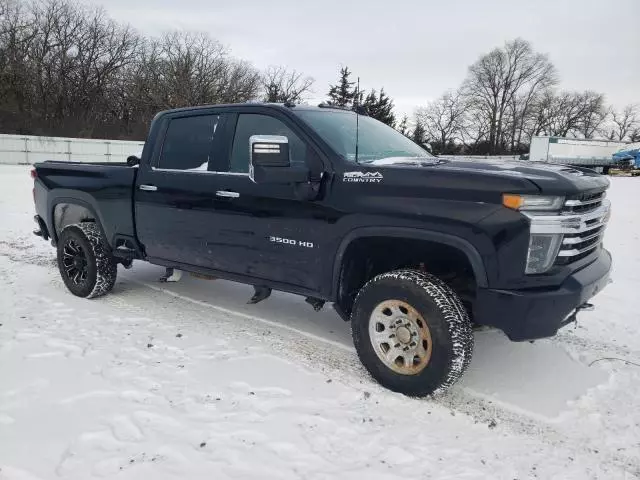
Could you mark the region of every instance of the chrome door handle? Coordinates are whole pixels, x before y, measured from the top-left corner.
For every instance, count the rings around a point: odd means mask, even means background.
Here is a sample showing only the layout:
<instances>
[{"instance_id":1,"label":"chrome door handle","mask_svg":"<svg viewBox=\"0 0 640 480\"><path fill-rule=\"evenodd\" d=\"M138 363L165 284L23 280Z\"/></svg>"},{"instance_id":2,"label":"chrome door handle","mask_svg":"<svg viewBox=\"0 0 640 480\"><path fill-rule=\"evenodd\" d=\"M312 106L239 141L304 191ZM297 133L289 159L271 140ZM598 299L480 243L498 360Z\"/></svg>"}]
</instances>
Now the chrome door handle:
<instances>
[{"instance_id":1,"label":"chrome door handle","mask_svg":"<svg viewBox=\"0 0 640 480\"><path fill-rule=\"evenodd\" d=\"M231 198L239 198L240 194L238 192L230 191L222 190L224 191L218 191L216 192L216 196L220 197Z\"/></svg>"},{"instance_id":2,"label":"chrome door handle","mask_svg":"<svg viewBox=\"0 0 640 480\"><path fill-rule=\"evenodd\" d=\"M139 190L146 191L157 191L158 189L156 186L152 185L147 185L143 184L139 186Z\"/></svg>"}]
</instances>

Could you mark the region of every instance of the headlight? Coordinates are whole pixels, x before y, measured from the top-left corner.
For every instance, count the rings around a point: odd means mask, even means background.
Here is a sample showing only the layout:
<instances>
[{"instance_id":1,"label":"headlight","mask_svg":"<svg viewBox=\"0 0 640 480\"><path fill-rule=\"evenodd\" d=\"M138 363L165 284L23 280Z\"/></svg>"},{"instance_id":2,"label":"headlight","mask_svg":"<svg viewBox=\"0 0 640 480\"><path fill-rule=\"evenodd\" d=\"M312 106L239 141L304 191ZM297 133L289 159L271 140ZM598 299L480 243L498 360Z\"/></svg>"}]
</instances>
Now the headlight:
<instances>
[{"instance_id":1,"label":"headlight","mask_svg":"<svg viewBox=\"0 0 640 480\"><path fill-rule=\"evenodd\" d=\"M559 210L562 206L564 202L564 197L558 196L521 195L515 194L503 194L503 205L514 210L533 211L548 211Z\"/></svg>"},{"instance_id":2,"label":"headlight","mask_svg":"<svg viewBox=\"0 0 640 480\"><path fill-rule=\"evenodd\" d=\"M531 234L530 239L525 274L535 274L542 273L548 270L555 260L563 238L563 234Z\"/></svg>"}]
</instances>

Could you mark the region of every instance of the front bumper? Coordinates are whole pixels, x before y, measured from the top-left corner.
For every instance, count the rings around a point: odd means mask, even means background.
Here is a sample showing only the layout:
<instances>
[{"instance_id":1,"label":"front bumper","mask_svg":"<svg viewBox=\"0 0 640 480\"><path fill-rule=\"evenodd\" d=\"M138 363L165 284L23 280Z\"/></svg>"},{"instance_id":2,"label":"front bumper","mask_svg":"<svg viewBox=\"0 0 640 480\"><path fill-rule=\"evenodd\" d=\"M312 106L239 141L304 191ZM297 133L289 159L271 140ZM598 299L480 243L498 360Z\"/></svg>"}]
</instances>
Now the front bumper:
<instances>
[{"instance_id":1,"label":"front bumper","mask_svg":"<svg viewBox=\"0 0 640 480\"><path fill-rule=\"evenodd\" d=\"M513 341L530 340L553 336L576 308L582 305L604 288L608 284L612 261L608 251L601 247L600 254L595 261L568 277L559 287L528 290L479 289L473 308L474 323L495 327L503 331Z\"/></svg>"}]
</instances>

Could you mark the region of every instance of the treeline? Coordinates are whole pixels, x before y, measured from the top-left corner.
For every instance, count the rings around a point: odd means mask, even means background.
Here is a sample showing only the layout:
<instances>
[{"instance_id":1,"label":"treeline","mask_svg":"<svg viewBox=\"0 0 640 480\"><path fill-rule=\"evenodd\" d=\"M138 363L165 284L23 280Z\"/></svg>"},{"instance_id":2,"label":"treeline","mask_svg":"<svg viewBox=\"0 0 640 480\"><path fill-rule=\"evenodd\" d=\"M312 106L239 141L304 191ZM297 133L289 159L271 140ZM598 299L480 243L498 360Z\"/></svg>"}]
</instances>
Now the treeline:
<instances>
[{"instance_id":1,"label":"treeline","mask_svg":"<svg viewBox=\"0 0 640 480\"><path fill-rule=\"evenodd\" d=\"M444 93L441 97L416 110L414 136L416 132L431 144L436 153L499 154L515 154L528 152L531 136L546 135L582 138L603 138L634 141L640 140L640 116L636 105L628 105L620 112L607 105L604 94L592 91L566 91L557 89L558 73L546 54L535 52L530 43L522 39L516 39L482 56L469 68L467 77L458 89Z\"/></svg>"},{"instance_id":2,"label":"treeline","mask_svg":"<svg viewBox=\"0 0 640 480\"><path fill-rule=\"evenodd\" d=\"M70 0L0 0L0 133L127 139L144 139L150 120L160 110L185 106L258 100L277 102L301 102L312 91L314 80L299 72L276 65L261 72L250 63L235 57L215 39L204 33L170 32L158 37L144 36L131 27L111 20L103 10L87 8ZM347 67L341 68L338 81L327 90L327 102L347 108L355 108L396 128L419 143L430 143L436 153L500 154L526 152L532 135L549 135L640 140L640 116L635 104L618 111L607 106L604 95L594 91L572 92L557 90L558 73L546 55L535 52L527 41L516 39L481 56L469 69L467 77L457 89L448 92L426 105L417 107L412 117L397 118L393 101L384 89L362 91Z\"/></svg>"},{"instance_id":3,"label":"treeline","mask_svg":"<svg viewBox=\"0 0 640 480\"><path fill-rule=\"evenodd\" d=\"M0 132L8 133L103 138L144 139L150 121L157 112L164 109L203 104L242 102L260 98L271 101L299 101L314 81L282 67L272 67L262 73L249 63L233 57L226 48L206 34L175 32L168 33L158 38L145 37L129 26L112 21L102 9L90 9L66 0L30 1L0 0Z\"/></svg>"},{"instance_id":4,"label":"treeline","mask_svg":"<svg viewBox=\"0 0 640 480\"><path fill-rule=\"evenodd\" d=\"M640 140L640 114L636 105L628 105L621 112L607 106L604 94L588 90L583 92L557 90L558 73L546 55L534 51L530 43L521 39L516 39L482 56L469 68L467 76L458 88L447 92L426 105L417 107L411 120L405 115L398 123L393 112L393 102L381 88L379 98L373 90L370 95L358 94L347 67L342 68L339 81L329 89L328 103L355 108L359 105L370 115L392 126L419 143L429 143L436 154L518 154L528 152L531 136L539 135L636 141Z\"/></svg>"}]
</instances>

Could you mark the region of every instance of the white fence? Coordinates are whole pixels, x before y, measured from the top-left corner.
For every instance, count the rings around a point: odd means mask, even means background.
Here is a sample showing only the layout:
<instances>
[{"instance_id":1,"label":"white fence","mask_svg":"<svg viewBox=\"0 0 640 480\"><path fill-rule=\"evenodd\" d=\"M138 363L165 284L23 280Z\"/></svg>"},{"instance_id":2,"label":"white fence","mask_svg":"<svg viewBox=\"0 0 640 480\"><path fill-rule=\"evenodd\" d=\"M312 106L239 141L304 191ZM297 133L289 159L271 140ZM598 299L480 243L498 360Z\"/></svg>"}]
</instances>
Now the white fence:
<instances>
[{"instance_id":1,"label":"white fence","mask_svg":"<svg viewBox=\"0 0 640 480\"><path fill-rule=\"evenodd\" d=\"M95 162L124 162L129 155L140 155L144 142L53 137L0 134L0 164L31 164L48 160Z\"/></svg>"},{"instance_id":2,"label":"white fence","mask_svg":"<svg viewBox=\"0 0 640 480\"><path fill-rule=\"evenodd\" d=\"M140 155L145 142L71 138L0 134L0 164L31 164L48 160L92 162L124 162L129 155ZM520 156L481 156L443 155L444 158L452 158L461 157L473 159L482 159L505 160L518 159Z\"/></svg>"}]
</instances>

